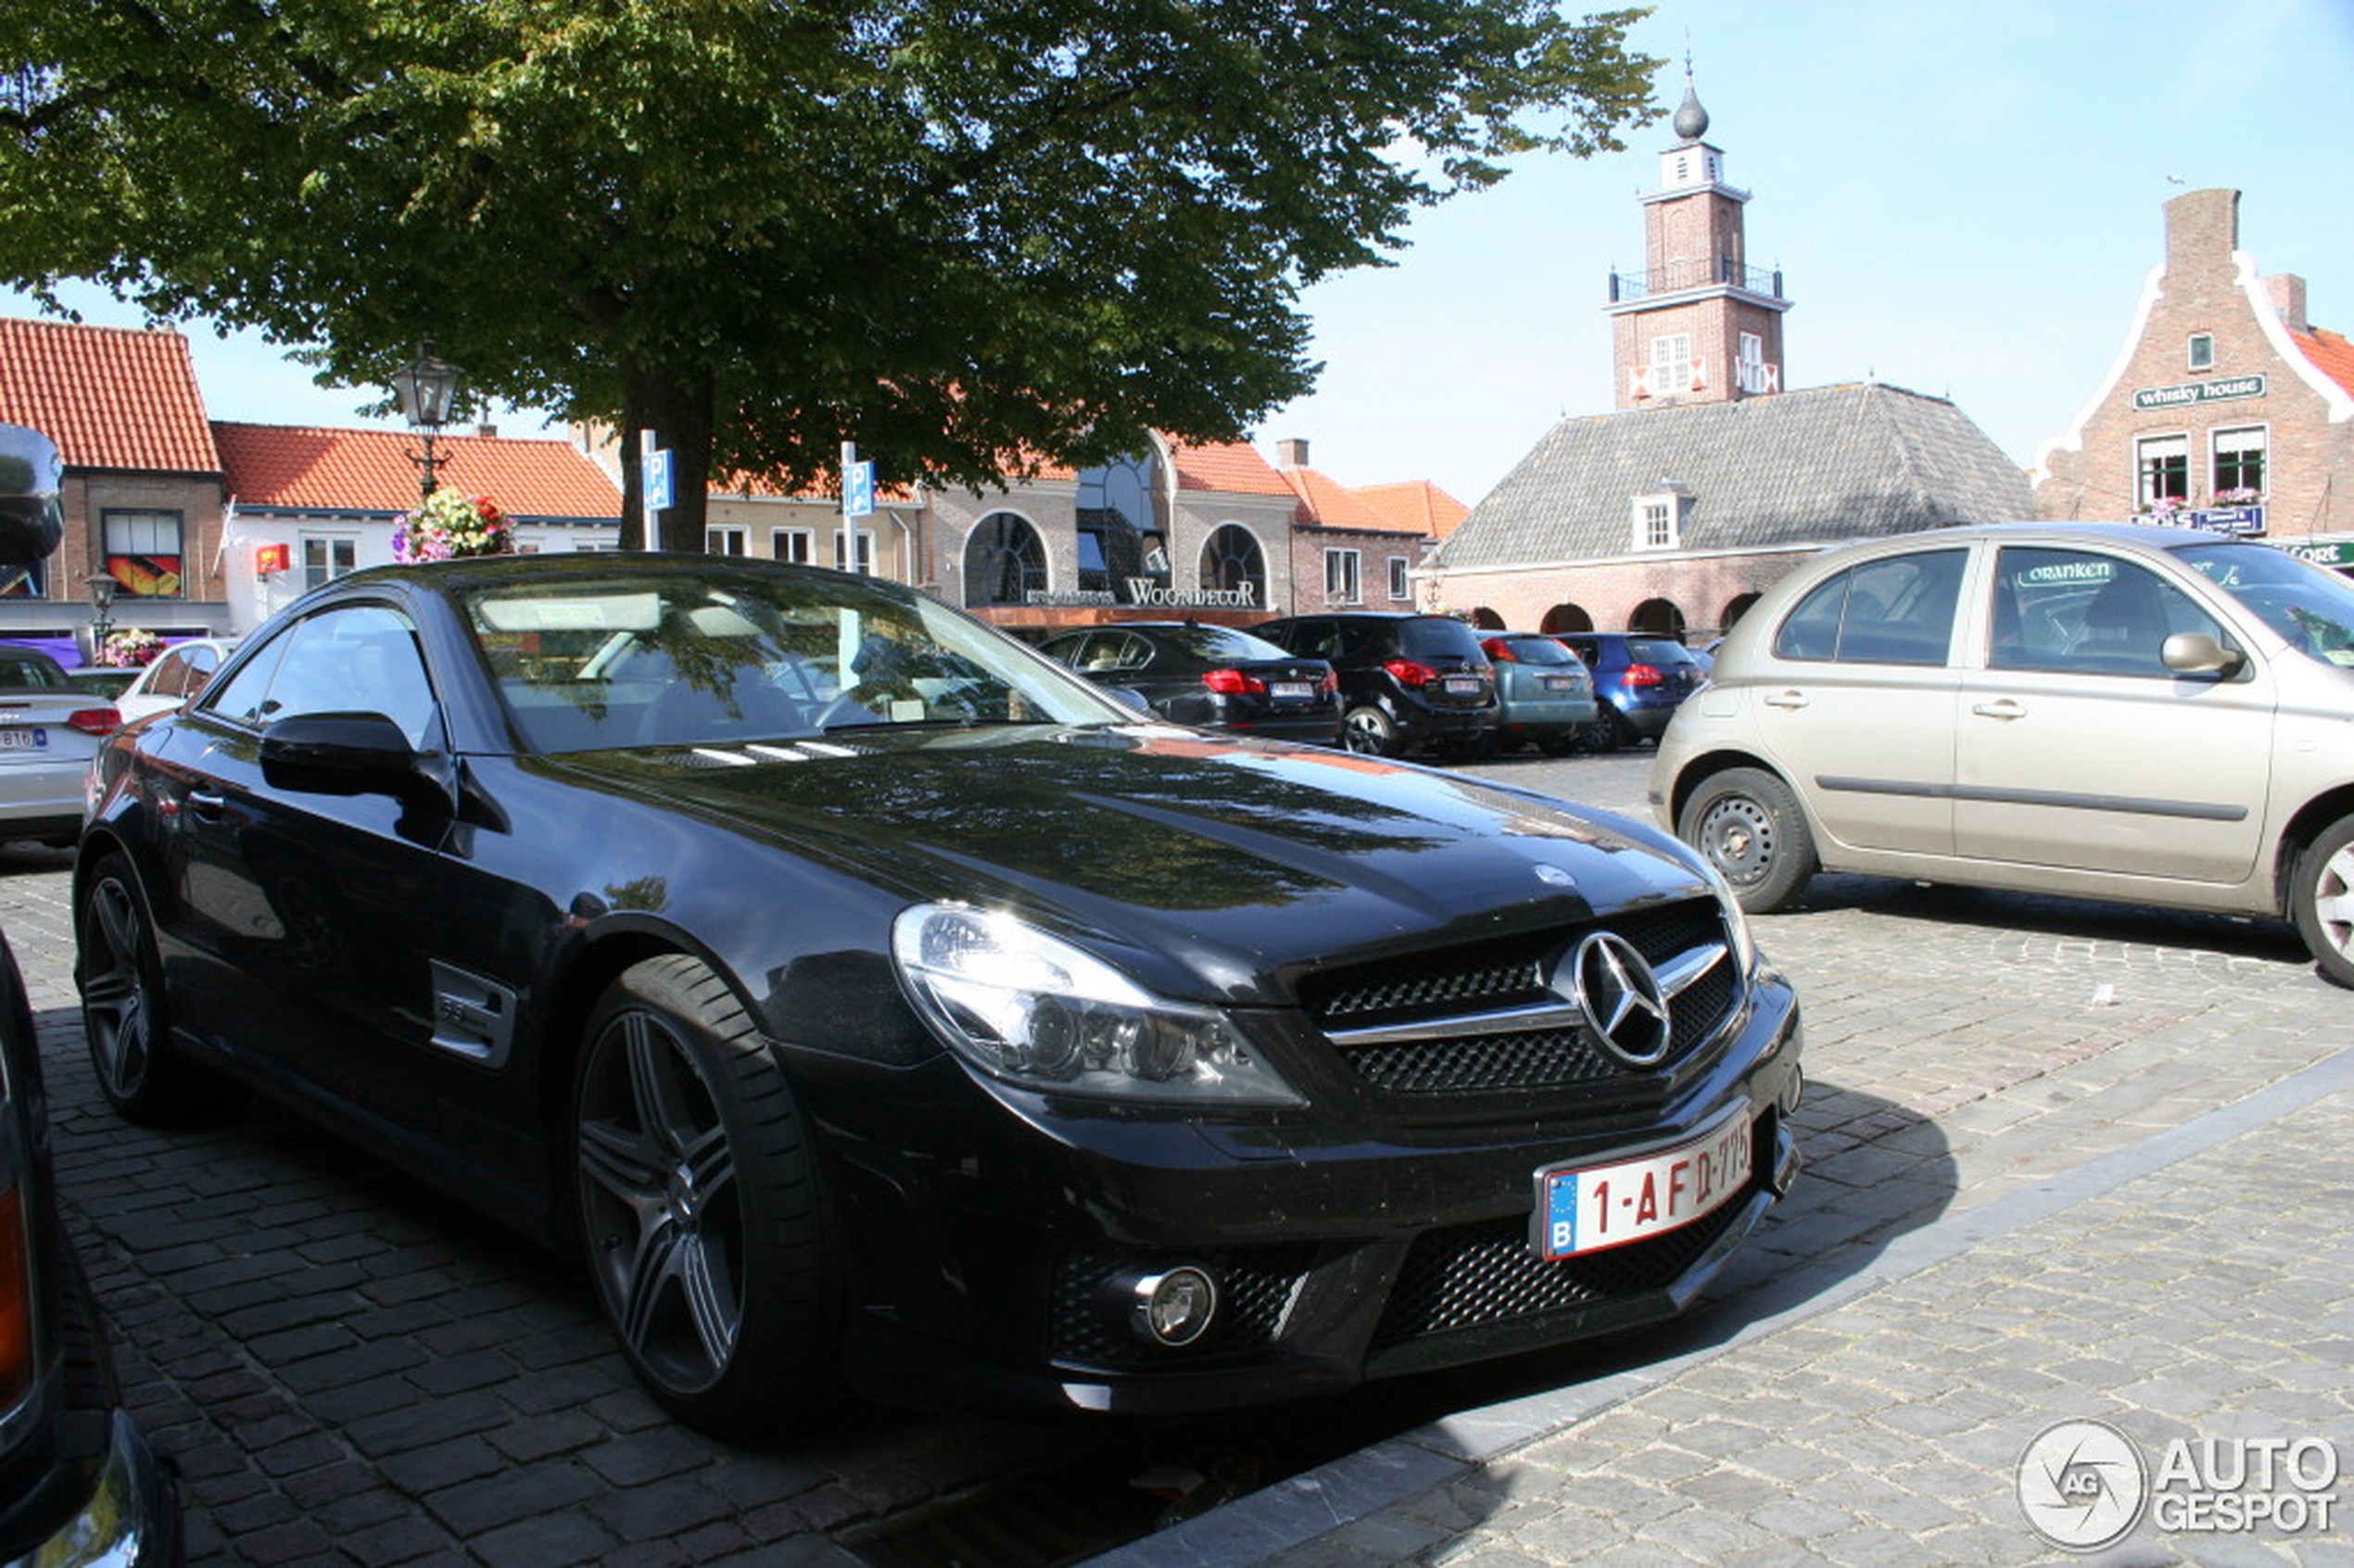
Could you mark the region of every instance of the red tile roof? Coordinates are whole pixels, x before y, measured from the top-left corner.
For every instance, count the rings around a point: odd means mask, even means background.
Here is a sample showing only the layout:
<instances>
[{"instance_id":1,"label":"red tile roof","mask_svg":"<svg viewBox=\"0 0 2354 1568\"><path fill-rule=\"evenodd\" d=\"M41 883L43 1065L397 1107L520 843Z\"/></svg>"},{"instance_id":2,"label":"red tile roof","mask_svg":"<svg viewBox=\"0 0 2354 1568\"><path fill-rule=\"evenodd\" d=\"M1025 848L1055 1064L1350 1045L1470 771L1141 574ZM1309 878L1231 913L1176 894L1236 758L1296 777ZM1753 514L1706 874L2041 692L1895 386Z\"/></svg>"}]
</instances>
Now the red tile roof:
<instances>
[{"instance_id":1,"label":"red tile roof","mask_svg":"<svg viewBox=\"0 0 2354 1568\"><path fill-rule=\"evenodd\" d=\"M2311 361L2349 394L2354 394L2354 344L2341 334L2316 327L2303 333L2290 333L2291 338Z\"/></svg>"},{"instance_id":2,"label":"red tile roof","mask_svg":"<svg viewBox=\"0 0 2354 1568\"><path fill-rule=\"evenodd\" d=\"M1188 445L1171 438L1169 445L1180 488L1281 496L1289 488L1275 469L1247 442Z\"/></svg>"},{"instance_id":3,"label":"red tile roof","mask_svg":"<svg viewBox=\"0 0 2354 1568\"><path fill-rule=\"evenodd\" d=\"M1394 526L1411 529L1432 538L1446 538L1469 512L1469 509L1434 483L1425 480L1358 487L1355 492L1360 499L1390 520Z\"/></svg>"},{"instance_id":4,"label":"red tile roof","mask_svg":"<svg viewBox=\"0 0 2354 1568\"><path fill-rule=\"evenodd\" d=\"M185 337L175 332L87 326L70 323L0 318L0 420L32 426L51 437L69 467L210 474L222 470L196 382Z\"/></svg>"},{"instance_id":5,"label":"red tile roof","mask_svg":"<svg viewBox=\"0 0 2354 1568\"><path fill-rule=\"evenodd\" d=\"M421 444L415 435L400 431L303 427L219 422L212 426L224 461L229 496L242 505L273 508L403 512L418 498L419 469L406 455ZM622 500L618 489L597 464L566 440L440 435L434 443L437 479L445 485L494 499L512 517L619 518Z\"/></svg>"},{"instance_id":6,"label":"red tile roof","mask_svg":"<svg viewBox=\"0 0 2354 1568\"><path fill-rule=\"evenodd\" d=\"M1279 471L1280 476L1300 499L1300 522L1329 528L1423 535L1421 527L1396 519L1371 505L1355 491L1335 481L1319 469L1289 466Z\"/></svg>"}]
</instances>

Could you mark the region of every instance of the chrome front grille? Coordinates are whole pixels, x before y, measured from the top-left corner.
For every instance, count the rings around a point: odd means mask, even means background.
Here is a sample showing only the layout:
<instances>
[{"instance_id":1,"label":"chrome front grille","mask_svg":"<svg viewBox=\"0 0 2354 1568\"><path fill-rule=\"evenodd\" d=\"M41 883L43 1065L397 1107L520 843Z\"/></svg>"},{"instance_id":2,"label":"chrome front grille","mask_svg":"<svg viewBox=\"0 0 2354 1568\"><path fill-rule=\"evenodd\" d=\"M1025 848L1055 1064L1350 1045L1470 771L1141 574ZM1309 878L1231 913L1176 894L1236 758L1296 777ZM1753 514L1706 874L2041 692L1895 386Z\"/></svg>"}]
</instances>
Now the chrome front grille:
<instances>
[{"instance_id":1,"label":"chrome front grille","mask_svg":"<svg viewBox=\"0 0 2354 1568\"><path fill-rule=\"evenodd\" d=\"M1353 1073L1382 1093L1410 1096L1580 1088L1612 1098L1650 1099L1720 1029L1740 1001L1740 984L1719 907L1711 897L1623 913L1597 922L1529 932L1336 969L1312 977L1300 989L1309 1015ZM1670 1034L1666 1050L1656 1064L1634 1068L1604 1047L1594 1026L1552 982L1563 957L1598 929L1613 932L1640 953L1668 994Z\"/></svg>"}]
</instances>

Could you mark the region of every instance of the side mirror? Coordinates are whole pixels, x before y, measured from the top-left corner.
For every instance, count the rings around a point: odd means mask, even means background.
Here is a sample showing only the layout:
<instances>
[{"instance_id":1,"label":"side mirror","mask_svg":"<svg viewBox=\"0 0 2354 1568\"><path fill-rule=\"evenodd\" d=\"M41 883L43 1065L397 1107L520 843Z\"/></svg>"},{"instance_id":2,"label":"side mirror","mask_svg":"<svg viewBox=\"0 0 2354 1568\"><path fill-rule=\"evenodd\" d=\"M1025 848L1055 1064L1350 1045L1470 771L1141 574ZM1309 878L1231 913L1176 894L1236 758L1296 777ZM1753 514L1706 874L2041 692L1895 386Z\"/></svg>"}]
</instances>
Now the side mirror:
<instances>
[{"instance_id":1,"label":"side mirror","mask_svg":"<svg viewBox=\"0 0 2354 1568\"><path fill-rule=\"evenodd\" d=\"M272 787L303 792L346 796L384 794L407 802L424 790L439 796L405 733L388 718L376 714L343 713L294 716L271 725L263 733L259 753L264 778Z\"/></svg>"},{"instance_id":2,"label":"side mirror","mask_svg":"<svg viewBox=\"0 0 2354 1568\"><path fill-rule=\"evenodd\" d=\"M2169 636L2161 645L2160 659L2165 667L2175 674L2229 678L2238 673L2246 664L2244 651L2225 649L2212 637L2203 633L2181 633Z\"/></svg>"}]
</instances>

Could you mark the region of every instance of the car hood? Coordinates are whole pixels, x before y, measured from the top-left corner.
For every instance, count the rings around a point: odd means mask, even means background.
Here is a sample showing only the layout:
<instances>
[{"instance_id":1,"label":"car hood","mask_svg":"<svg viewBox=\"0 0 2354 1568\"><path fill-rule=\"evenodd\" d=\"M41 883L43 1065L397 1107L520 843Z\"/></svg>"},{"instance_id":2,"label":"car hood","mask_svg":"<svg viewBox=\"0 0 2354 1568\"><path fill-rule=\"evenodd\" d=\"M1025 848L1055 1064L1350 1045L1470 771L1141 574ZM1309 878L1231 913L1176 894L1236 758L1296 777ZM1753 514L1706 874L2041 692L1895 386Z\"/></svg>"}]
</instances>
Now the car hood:
<instances>
[{"instance_id":1,"label":"car hood","mask_svg":"<svg viewBox=\"0 0 2354 1568\"><path fill-rule=\"evenodd\" d=\"M1272 746L1159 726L842 731L824 742L566 754L553 765L664 810L684 811L742 836L843 870L907 898L1006 905L1095 943L1126 949L1156 983L1234 1001L1281 999L1302 967L1548 925L1706 892L1706 880L1673 842L1647 826L1477 780L1336 751Z\"/></svg>"}]
</instances>

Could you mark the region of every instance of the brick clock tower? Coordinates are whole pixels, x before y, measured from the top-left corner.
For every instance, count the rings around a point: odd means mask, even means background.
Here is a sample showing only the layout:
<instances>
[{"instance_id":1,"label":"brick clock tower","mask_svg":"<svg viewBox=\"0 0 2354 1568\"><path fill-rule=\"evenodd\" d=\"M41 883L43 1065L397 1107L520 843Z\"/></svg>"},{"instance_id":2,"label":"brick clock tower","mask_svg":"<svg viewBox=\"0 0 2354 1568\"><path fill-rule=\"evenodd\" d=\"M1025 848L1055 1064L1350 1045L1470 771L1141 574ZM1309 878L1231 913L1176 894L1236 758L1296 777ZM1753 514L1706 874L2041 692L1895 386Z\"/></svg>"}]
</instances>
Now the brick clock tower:
<instances>
[{"instance_id":1,"label":"brick clock tower","mask_svg":"<svg viewBox=\"0 0 2354 1568\"><path fill-rule=\"evenodd\" d=\"M1724 153L1703 140L1710 120L1695 95L1687 62L1687 92L1671 122L1679 142L1661 154L1661 188L1639 198L1645 209L1646 272L1611 276L1608 313L1613 317L1616 407L1625 410L1675 403L1724 401L1780 391L1787 384L1783 362L1781 280L1778 271L1754 270L1746 261L1743 209L1750 194L1724 183Z\"/></svg>"}]
</instances>

